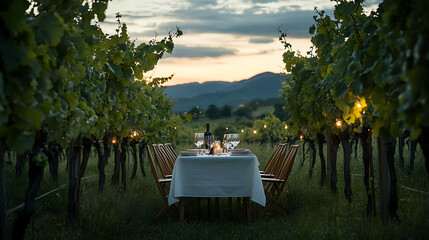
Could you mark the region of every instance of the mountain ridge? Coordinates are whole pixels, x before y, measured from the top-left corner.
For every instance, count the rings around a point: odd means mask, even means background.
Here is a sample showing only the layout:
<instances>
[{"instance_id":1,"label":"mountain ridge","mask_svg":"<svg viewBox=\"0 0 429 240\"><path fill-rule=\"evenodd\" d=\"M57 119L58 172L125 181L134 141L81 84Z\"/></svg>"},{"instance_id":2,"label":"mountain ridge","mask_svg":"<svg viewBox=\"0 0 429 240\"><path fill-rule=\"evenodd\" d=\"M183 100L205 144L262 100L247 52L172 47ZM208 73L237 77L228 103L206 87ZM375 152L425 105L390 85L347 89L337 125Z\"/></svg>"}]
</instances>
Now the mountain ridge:
<instances>
[{"instance_id":1,"label":"mountain ridge","mask_svg":"<svg viewBox=\"0 0 429 240\"><path fill-rule=\"evenodd\" d=\"M282 74L278 74L270 72L263 72L250 78L232 82L220 81L213 81L201 83L194 82L169 86L166 87L167 96L176 101L173 111L180 112L188 111L195 106L199 106L206 109L211 103L220 106L226 105L236 106L247 103L254 98L259 98L264 99L277 97L280 95L281 83L289 76Z\"/></svg>"}]
</instances>

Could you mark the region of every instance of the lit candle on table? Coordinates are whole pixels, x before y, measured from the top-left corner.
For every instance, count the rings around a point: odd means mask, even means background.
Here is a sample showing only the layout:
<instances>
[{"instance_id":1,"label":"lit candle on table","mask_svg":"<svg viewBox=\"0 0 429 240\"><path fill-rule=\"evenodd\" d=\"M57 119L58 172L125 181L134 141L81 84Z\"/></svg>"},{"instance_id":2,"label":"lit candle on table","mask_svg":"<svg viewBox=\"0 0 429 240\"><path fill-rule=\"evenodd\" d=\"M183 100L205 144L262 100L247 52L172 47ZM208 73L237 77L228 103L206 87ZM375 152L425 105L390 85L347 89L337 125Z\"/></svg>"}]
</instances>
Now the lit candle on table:
<instances>
[{"instance_id":1,"label":"lit candle on table","mask_svg":"<svg viewBox=\"0 0 429 240\"><path fill-rule=\"evenodd\" d=\"M217 155L222 154L222 150L221 146L220 141L215 141L214 148L214 154L215 154Z\"/></svg>"}]
</instances>

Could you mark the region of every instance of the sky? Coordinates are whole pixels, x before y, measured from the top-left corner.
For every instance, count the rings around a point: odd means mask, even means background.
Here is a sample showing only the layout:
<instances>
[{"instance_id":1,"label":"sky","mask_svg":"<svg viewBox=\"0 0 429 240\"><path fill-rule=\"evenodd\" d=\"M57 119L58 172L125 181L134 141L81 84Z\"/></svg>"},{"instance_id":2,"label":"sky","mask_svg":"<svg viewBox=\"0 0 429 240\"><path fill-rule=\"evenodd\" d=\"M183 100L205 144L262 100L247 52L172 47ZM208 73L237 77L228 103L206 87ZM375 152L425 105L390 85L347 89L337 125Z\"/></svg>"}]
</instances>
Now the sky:
<instances>
[{"instance_id":1,"label":"sky","mask_svg":"<svg viewBox=\"0 0 429 240\"><path fill-rule=\"evenodd\" d=\"M129 37L137 43L148 42L153 38L161 39L168 36L169 31L174 32L177 25L184 33L179 39L174 39L175 47L172 54L165 54L154 70L146 74L146 77L166 77L174 74L174 78L164 85L173 85L192 82L219 81L235 81L249 78L257 74L268 71L278 73L285 71L282 59L284 48L278 39L280 35L278 29L287 33L287 39L292 45L293 50L298 50L304 53L308 51L311 45L308 29L313 23L314 7L332 14L334 3L329 0L285 0L281 1L271 0L114 0L109 3L106 13L106 20L100 24L106 33L114 34L117 27L115 16L118 11L121 15L121 22L127 23ZM370 10L379 0L368 0L366 4Z\"/></svg>"}]
</instances>

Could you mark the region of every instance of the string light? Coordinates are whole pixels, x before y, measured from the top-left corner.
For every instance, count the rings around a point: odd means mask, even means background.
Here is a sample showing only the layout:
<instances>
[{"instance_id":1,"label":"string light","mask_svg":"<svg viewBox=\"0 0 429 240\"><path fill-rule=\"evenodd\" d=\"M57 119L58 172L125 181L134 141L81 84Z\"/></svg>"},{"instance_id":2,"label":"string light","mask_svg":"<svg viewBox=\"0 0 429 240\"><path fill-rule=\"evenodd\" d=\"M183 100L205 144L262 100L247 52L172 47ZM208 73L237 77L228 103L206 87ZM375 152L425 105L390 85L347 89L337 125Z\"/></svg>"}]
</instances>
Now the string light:
<instances>
[{"instance_id":1,"label":"string light","mask_svg":"<svg viewBox=\"0 0 429 240\"><path fill-rule=\"evenodd\" d=\"M358 108L361 108L362 106L359 102L357 105Z\"/></svg>"},{"instance_id":2,"label":"string light","mask_svg":"<svg viewBox=\"0 0 429 240\"><path fill-rule=\"evenodd\" d=\"M264 128L268 127L266 126L268 125L264 124Z\"/></svg>"},{"instance_id":3,"label":"string light","mask_svg":"<svg viewBox=\"0 0 429 240\"><path fill-rule=\"evenodd\" d=\"M304 136L302 134L299 136L300 140L302 140Z\"/></svg>"},{"instance_id":4,"label":"string light","mask_svg":"<svg viewBox=\"0 0 429 240\"><path fill-rule=\"evenodd\" d=\"M174 127L174 129L177 129L177 127Z\"/></svg>"},{"instance_id":5,"label":"string light","mask_svg":"<svg viewBox=\"0 0 429 240\"><path fill-rule=\"evenodd\" d=\"M136 131L133 132L134 137L136 137L138 135Z\"/></svg>"},{"instance_id":6,"label":"string light","mask_svg":"<svg viewBox=\"0 0 429 240\"><path fill-rule=\"evenodd\" d=\"M244 131L242 128L241 132L243 133Z\"/></svg>"},{"instance_id":7,"label":"string light","mask_svg":"<svg viewBox=\"0 0 429 240\"><path fill-rule=\"evenodd\" d=\"M286 123L284 127L286 129L288 129L288 127Z\"/></svg>"},{"instance_id":8,"label":"string light","mask_svg":"<svg viewBox=\"0 0 429 240\"><path fill-rule=\"evenodd\" d=\"M115 137L112 141L113 144L116 144L116 140Z\"/></svg>"},{"instance_id":9,"label":"string light","mask_svg":"<svg viewBox=\"0 0 429 240\"><path fill-rule=\"evenodd\" d=\"M339 120L336 121L336 126L339 127L343 126L342 125L342 122Z\"/></svg>"},{"instance_id":10,"label":"string light","mask_svg":"<svg viewBox=\"0 0 429 240\"><path fill-rule=\"evenodd\" d=\"M258 132L255 130L253 130L253 133L256 134Z\"/></svg>"},{"instance_id":11,"label":"string light","mask_svg":"<svg viewBox=\"0 0 429 240\"><path fill-rule=\"evenodd\" d=\"M224 129L228 130L230 128L227 127Z\"/></svg>"}]
</instances>

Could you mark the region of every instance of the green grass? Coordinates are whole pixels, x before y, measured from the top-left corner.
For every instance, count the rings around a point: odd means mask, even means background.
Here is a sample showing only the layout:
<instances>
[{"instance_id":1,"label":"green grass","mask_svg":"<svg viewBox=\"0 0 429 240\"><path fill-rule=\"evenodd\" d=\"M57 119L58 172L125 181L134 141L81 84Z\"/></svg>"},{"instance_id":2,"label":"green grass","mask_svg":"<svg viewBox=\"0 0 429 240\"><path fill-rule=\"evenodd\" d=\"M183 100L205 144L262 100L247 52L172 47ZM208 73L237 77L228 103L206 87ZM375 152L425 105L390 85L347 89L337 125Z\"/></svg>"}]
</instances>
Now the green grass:
<instances>
[{"instance_id":1,"label":"green grass","mask_svg":"<svg viewBox=\"0 0 429 240\"><path fill-rule=\"evenodd\" d=\"M215 221L209 219L203 205L203 219L198 221L196 211L192 210L193 200L188 201L186 206L189 222L185 223L178 222L178 217L170 211L165 211L159 219L155 217L162 204L162 199L157 190L150 172L145 178L139 171L136 179L128 183L126 192L114 186L110 186L110 174L106 179L106 190L101 194L97 193L98 179L95 155L92 155L85 176L96 176L82 182L80 213L79 221L73 224L69 223L66 218L67 200L67 187L36 201L33 232L31 222L27 229L26 238L45 239L390 239L425 239L429 233L429 195L398 188L399 200L398 214L400 219L399 223L381 221L378 217L374 218L364 216L366 197L363 181L363 165L361 160L351 160L353 200L349 205L343 194L344 183L342 166L342 154L340 146L337 165L338 173L338 193L333 195L327 187L319 187L320 171L320 163L317 158L313 179L308 179L308 153L303 166L301 168L302 150L300 149L284 194L287 216L282 216L275 208L271 208L262 219L254 215L250 223L229 218L226 208L226 199L221 199L221 217ZM26 172L21 176L15 176L14 167L10 165L5 166L7 193L7 210L12 208L23 202L28 182ZM428 176L424 169L424 163L421 151L418 147L414 172L410 177L397 168L398 182L409 187L427 192L429 188ZM59 184L54 184L46 167L45 174L38 196L63 184L67 184L67 173L65 169L65 162L61 162ZM257 155L262 169L273 150L273 146L241 143L240 147L250 148ZM15 216L15 213L7 215L7 233L10 237ZM113 159L110 159L106 170L107 174L113 172ZM175 146L177 151L192 147L192 144ZM253 203L252 208L254 214L257 206ZM147 161L145 170L149 170Z\"/></svg>"}]
</instances>

